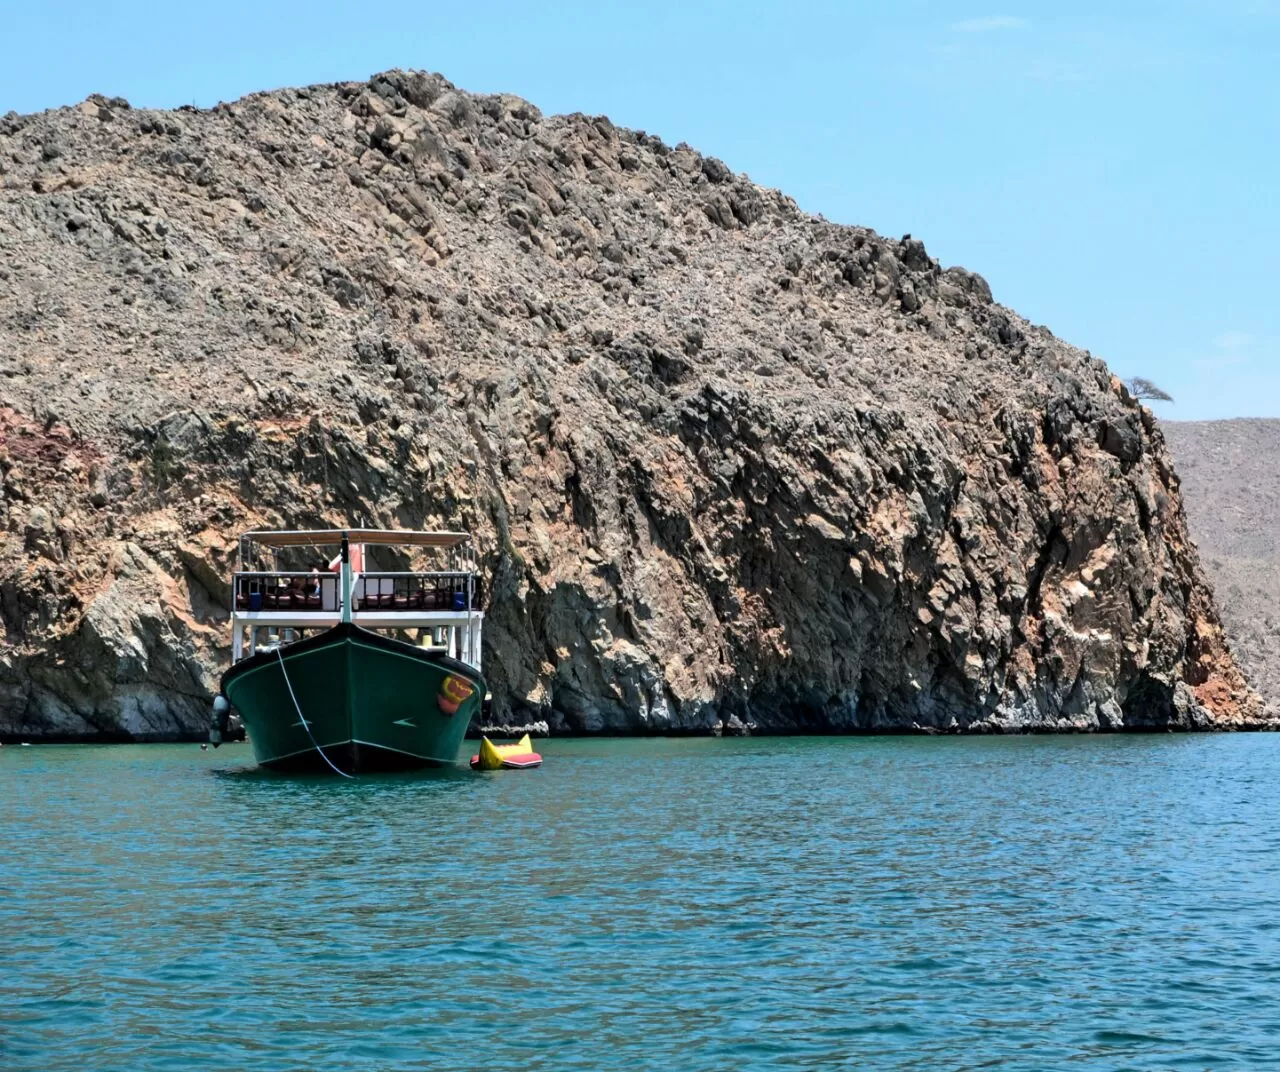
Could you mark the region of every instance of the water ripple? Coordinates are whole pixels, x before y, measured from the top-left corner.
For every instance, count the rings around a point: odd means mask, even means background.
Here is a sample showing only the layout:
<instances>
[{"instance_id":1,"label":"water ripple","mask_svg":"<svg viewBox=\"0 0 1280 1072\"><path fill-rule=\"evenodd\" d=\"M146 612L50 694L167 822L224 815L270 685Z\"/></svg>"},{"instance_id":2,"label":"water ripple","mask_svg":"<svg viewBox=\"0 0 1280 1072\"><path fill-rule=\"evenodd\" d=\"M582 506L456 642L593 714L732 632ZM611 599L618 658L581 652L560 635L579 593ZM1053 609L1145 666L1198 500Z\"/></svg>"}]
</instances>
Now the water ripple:
<instances>
[{"instance_id":1,"label":"water ripple","mask_svg":"<svg viewBox=\"0 0 1280 1072\"><path fill-rule=\"evenodd\" d=\"M1280 880L1277 873L1280 736L931 740L551 741L541 771L482 777L463 772L352 781L278 778L252 769L243 747L202 754L191 747L37 748L0 751L0 936L0 1068L11 1070L507 1069L1261 1068L1280 1052Z\"/></svg>"}]
</instances>

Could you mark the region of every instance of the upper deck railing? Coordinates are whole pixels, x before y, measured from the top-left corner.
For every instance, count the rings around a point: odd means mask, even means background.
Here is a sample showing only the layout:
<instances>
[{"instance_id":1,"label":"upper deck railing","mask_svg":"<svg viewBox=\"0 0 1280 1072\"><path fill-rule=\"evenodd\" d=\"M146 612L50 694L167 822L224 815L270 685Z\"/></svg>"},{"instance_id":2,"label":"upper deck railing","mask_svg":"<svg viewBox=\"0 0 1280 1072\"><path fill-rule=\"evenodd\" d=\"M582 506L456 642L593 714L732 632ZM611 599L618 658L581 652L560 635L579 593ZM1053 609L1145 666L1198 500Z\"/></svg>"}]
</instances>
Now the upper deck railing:
<instances>
[{"instance_id":1,"label":"upper deck railing","mask_svg":"<svg viewBox=\"0 0 1280 1072\"><path fill-rule=\"evenodd\" d=\"M468 571L386 572L371 571L355 574L352 585L352 611L448 612L465 613L480 610L480 595L477 575ZM288 571L240 571L233 576L233 605L238 614L267 611L312 612L330 617L341 610L340 577L332 573Z\"/></svg>"},{"instance_id":2,"label":"upper deck railing","mask_svg":"<svg viewBox=\"0 0 1280 1072\"><path fill-rule=\"evenodd\" d=\"M430 572L366 572L359 575L353 584L353 609L358 610L417 610L461 612L478 609L478 584L474 573L460 571L434 571Z\"/></svg>"},{"instance_id":3,"label":"upper deck railing","mask_svg":"<svg viewBox=\"0 0 1280 1072\"><path fill-rule=\"evenodd\" d=\"M268 610L310 610L333 613L340 609L339 576L331 573L284 571L242 571L235 574L233 580L233 606L240 612L254 612Z\"/></svg>"}]
</instances>

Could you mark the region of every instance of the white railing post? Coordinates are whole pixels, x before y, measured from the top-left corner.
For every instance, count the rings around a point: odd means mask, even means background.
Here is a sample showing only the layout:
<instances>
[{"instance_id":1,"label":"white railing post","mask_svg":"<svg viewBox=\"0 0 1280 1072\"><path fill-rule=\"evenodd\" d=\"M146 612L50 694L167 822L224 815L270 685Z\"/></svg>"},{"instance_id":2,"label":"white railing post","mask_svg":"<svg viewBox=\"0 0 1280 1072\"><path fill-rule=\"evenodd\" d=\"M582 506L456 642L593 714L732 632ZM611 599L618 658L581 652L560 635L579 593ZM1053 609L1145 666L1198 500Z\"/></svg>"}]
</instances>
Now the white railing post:
<instances>
[{"instance_id":1,"label":"white railing post","mask_svg":"<svg viewBox=\"0 0 1280 1072\"><path fill-rule=\"evenodd\" d=\"M344 531L341 541L341 579L342 589L341 622L346 623L351 623L351 591L352 585L351 570L349 558L349 541L346 533Z\"/></svg>"}]
</instances>

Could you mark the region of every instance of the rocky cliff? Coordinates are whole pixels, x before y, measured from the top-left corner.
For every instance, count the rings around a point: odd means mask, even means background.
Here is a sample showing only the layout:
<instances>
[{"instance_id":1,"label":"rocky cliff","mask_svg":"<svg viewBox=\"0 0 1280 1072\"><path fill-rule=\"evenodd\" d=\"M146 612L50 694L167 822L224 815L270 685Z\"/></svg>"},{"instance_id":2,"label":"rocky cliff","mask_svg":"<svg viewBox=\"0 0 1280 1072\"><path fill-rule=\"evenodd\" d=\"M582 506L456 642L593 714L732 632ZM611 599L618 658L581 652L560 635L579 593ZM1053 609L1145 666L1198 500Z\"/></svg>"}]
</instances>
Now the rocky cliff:
<instances>
[{"instance_id":1,"label":"rocky cliff","mask_svg":"<svg viewBox=\"0 0 1280 1072\"><path fill-rule=\"evenodd\" d=\"M234 533L253 526L462 526L477 534L489 587L485 658L498 720L585 731L1002 730L1256 725L1261 710L1231 657L1192 544L1160 429L1100 362L996 304L981 276L937 264L917 238L893 240L812 217L713 158L583 114L549 118L514 96L471 96L434 75L393 71L364 82L264 93L206 111L151 112L99 97L51 113L0 118L0 518L6 534L0 564L0 736L168 737L201 732L226 646L226 579Z\"/></svg>"}]
</instances>

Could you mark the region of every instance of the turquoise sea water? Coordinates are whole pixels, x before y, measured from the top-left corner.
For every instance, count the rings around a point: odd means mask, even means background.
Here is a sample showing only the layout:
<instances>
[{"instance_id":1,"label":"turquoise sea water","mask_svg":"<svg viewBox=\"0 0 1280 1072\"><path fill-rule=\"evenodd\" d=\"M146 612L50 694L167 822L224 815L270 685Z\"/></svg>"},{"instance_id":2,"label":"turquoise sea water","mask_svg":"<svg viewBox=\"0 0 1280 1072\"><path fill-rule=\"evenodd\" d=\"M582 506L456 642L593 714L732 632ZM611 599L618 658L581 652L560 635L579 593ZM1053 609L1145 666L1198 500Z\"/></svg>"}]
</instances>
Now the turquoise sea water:
<instances>
[{"instance_id":1,"label":"turquoise sea water","mask_svg":"<svg viewBox=\"0 0 1280 1072\"><path fill-rule=\"evenodd\" d=\"M254 772L246 745L202 753L196 746L6 747L0 753L0 1070L574 1069L1254 1069L1280 1064L1280 735L960 739L956 738L544 741L545 766L536 772L296 780Z\"/></svg>"}]
</instances>

